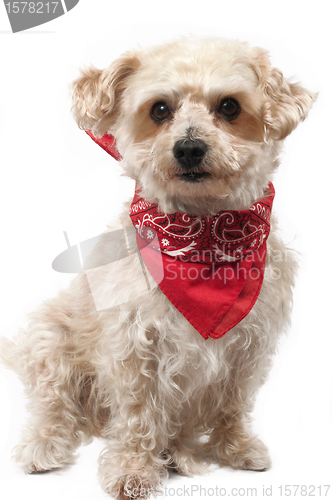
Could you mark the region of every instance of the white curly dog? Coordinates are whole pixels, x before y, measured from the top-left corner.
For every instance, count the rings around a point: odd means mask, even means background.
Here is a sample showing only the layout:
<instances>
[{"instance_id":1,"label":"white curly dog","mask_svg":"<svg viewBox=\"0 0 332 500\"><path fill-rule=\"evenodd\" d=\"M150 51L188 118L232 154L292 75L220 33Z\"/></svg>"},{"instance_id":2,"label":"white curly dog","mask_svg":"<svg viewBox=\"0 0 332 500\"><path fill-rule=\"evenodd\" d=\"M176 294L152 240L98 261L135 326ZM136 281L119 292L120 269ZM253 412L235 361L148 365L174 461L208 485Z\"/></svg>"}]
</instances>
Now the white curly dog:
<instances>
[{"instance_id":1,"label":"white curly dog","mask_svg":"<svg viewBox=\"0 0 332 500\"><path fill-rule=\"evenodd\" d=\"M251 432L250 417L257 391L266 378L281 333L289 323L295 263L276 232L273 216L267 246L264 280L257 300L245 317L218 339L203 337L157 285L140 295L142 267L139 259L119 261L105 283L97 272L93 288L116 305L97 311L86 272L78 274L69 288L43 304L31 317L29 328L13 341L2 339L2 356L6 364L17 371L25 385L32 417L16 451L17 461L30 473L58 468L70 462L77 447L92 436L101 436L107 440L107 447L100 457L100 479L104 490L120 499L144 497L155 491L170 467L188 476L205 470L201 452L221 465L261 471L271 467L267 447ZM315 99L315 95L283 77L282 73L271 66L266 52L243 43L218 39L195 39L184 39L148 49L126 53L104 70L88 69L73 83L73 109L79 128L92 131L96 138L111 133L116 139L124 173L136 180L141 198L164 214L180 213L207 219L222 211L247 210L265 195L278 163L278 152L283 139L305 118ZM126 207L120 222L128 227L132 224ZM101 243L94 251L96 257L107 250Z\"/></svg>"}]
</instances>

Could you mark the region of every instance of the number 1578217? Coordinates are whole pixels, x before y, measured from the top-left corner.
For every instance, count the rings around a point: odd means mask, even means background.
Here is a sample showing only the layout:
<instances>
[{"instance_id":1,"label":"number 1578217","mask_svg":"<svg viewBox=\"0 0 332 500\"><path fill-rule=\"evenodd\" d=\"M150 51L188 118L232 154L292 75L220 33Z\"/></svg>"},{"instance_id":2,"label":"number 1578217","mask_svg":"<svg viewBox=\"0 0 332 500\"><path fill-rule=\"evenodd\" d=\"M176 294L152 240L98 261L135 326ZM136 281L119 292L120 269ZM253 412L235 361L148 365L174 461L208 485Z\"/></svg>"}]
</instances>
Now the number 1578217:
<instances>
[{"instance_id":1,"label":"number 1578217","mask_svg":"<svg viewBox=\"0 0 332 500\"><path fill-rule=\"evenodd\" d=\"M16 1L5 3L8 14L20 14L27 13L32 14L55 13L58 6L60 2L34 2Z\"/></svg>"}]
</instances>

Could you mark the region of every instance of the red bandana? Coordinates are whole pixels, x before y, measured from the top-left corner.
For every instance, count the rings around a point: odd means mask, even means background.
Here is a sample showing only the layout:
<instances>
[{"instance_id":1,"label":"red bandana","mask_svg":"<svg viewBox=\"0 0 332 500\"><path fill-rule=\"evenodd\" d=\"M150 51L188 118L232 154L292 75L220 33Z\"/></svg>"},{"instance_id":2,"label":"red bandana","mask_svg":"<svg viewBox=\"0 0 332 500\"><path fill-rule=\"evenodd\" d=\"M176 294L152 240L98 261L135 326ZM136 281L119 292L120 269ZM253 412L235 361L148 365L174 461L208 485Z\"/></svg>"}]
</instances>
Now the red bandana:
<instances>
[{"instance_id":1,"label":"red bandana","mask_svg":"<svg viewBox=\"0 0 332 500\"><path fill-rule=\"evenodd\" d=\"M96 138L92 133L91 131L86 131L86 133L90 136L92 140L98 144L101 147L109 154L119 162L122 158L119 152L116 147L116 143L115 139L112 135L106 134L100 138Z\"/></svg>"},{"instance_id":2,"label":"red bandana","mask_svg":"<svg viewBox=\"0 0 332 500\"><path fill-rule=\"evenodd\" d=\"M257 300L264 277L266 250L266 240L269 234L271 212L274 195L273 186L271 182L264 198L254 204L247 210L236 211L230 210L222 211L213 216L198 216L181 213L165 214L159 212L158 206L145 201L136 190L130 211L130 216L137 231L137 243L145 265L161 290L204 338L219 338L241 321L249 312ZM89 133L92 138L116 159L122 158L115 146L115 140L111 135L96 139ZM162 273L160 269L160 254L162 258ZM111 149L104 144L111 144Z\"/></svg>"}]
</instances>

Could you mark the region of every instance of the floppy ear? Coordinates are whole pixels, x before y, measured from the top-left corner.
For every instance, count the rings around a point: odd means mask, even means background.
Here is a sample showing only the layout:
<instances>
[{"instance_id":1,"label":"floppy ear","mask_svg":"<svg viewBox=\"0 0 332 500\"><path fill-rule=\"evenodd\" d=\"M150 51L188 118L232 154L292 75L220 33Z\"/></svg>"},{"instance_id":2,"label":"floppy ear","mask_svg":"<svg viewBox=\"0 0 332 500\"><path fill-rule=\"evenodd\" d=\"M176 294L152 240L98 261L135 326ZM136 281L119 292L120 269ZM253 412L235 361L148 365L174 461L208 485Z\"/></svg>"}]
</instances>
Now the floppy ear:
<instances>
[{"instance_id":1,"label":"floppy ear","mask_svg":"<svg viewBox=\"0 0 332 500\"><path fill-rule=\"evenodd\" d=\"M266 131L266 139L271 138L275 140L282 140L294 130L300 122L304 120L313 104L316 99L317 95L305 89L298 83L292 83L284 77L281 71L275 68L271 67L267 52L257 48L251 51L252 59L251 66L258 76L259 82L265 96L264 113L264 120Z\"/></svg>"},{"instance_id":2,"label":"floppy ear","mask_svg":"<svg viewBox=\"0 0 332 500\"><path fill-rule=\"evenodd\" d=\"M73 114L80 128L84 130L91 130L95 136L100 136L109 131L112 126L115 122L119 109L122 94L126 87L128 78L138 69L140 64L136 55L128 54L118 59L114 62L105 70L99 70L94 67L81 71L81 76L72 83Z\"/></svg>"}]
</instances>

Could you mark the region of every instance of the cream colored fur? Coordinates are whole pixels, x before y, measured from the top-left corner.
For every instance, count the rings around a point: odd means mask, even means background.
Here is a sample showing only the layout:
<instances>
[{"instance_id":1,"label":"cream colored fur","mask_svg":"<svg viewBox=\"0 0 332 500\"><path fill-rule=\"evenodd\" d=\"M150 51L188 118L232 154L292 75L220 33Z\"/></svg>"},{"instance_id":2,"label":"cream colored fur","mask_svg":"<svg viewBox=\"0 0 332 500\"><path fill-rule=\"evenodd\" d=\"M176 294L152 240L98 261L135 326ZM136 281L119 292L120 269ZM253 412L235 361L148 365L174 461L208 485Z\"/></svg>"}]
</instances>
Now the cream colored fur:
<instances>
[{"instance_id":1,"label":"cream colored fur","mask_svg":"<svg viewBox=\"0 0 332 500\"><path fill-rule=\"evenodd\" d=\"M204 340L156 286L140 296L140 262L120 260L108 285L96 281L95 285L110 302L118 297L123 304L97 312L85 273L78 275L69 288L41 306L31 317L29 329L20 333L14 343L3 340L2 358L17 371L25 385L32 417L15 454L18 461L28 473L53 469L70 462L77 447L92 436L101 436L107 440L107 446L100 459L100 478L103 489L120 499L148 495L148 490L155 490L170 466L187 475L202 473L205 469L198 455L198 439L207 436L203 452L221 465L244 469L265 470L271 466L266 446L250 430L250 416L257 391L266 378L281 334L289 323L295 264L293 256L278 237L273 217L263 286L255 306L238 325L218 340ZM305 118L315 96L297 84L291 83L277 70L271 67L266 52L242 43L217 39L184 39L148 50L134 51L123 56L104 71L89 68L73 85L74 113L79 126L100 136L107 132L115 134L125 173L137 181L145 198L158 203L164 212L179 211L201 214L216 213L219 209L246 209L263 194L277 165L280 142ZM204 140L209 149L201 167L211 175L201 182L189 183L179 178L181 168L172 153L175 142L189 137ZM235 97L241 105L241 114L232 122L228 122L217 111L223 97ZM172 112L164 123L155 123L150 116L151 107L158 101L166 102ZM131 224L126 210L122 217L122 224ZM106 251L101 244L94 250L97 255Z\"/></svg>"}]
</instances>

